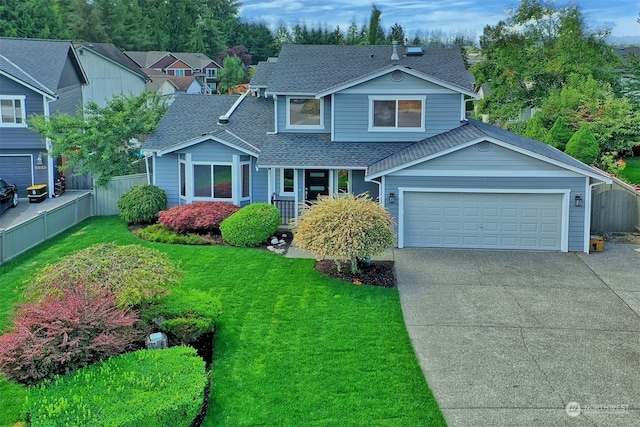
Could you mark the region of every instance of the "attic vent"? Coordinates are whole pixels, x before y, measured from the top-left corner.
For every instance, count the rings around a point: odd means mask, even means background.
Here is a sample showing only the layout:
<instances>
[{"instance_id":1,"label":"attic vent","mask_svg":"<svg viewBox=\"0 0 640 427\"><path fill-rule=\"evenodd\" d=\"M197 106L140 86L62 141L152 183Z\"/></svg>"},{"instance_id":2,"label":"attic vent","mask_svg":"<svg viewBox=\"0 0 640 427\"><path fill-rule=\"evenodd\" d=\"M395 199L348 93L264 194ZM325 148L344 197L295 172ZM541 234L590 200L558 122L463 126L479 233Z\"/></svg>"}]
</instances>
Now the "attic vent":
<instances>
[{"instance_id":1,"label":"attic vent","mask_svg":"<svg viewBox=\"0 0 640 427\"><path fill-rule=\"evenodd\" d=\"M391 80L397 82L401 81L404 77L404 73L403 72L399 70L396 70L391 73Z\"/></svg>"},{"instance_id":2,"label":"attic vent","mask_svg":"<svg viewBox=\"0 0 640 427\"><path fill-rule=\"evenodd\" d=\"M477 143L475 146L478 151L484 152L489 151L492 147L492 143L487 141L484 141Z\"/></svg>"},{"instance_id":3,"label":"attic vent","mask_svg":"<svg viewBox=\"0 0 640 427\"><path fill-rule=\"evenodd\" d=\"M229 117L225 116L219 116L218 123L220 125L228 124L229 122Z\"/></svg>"},{"instance_id":4,"label":"attic vent","mask_svg":"<svg viewBox=\"0 0 640 427\"><path fill-rule=\"evenodd\" d=\"M422 56L424 53L422 46L408 46L406 49L406 55L409 56Z\"/></svg>"}]
</instances>

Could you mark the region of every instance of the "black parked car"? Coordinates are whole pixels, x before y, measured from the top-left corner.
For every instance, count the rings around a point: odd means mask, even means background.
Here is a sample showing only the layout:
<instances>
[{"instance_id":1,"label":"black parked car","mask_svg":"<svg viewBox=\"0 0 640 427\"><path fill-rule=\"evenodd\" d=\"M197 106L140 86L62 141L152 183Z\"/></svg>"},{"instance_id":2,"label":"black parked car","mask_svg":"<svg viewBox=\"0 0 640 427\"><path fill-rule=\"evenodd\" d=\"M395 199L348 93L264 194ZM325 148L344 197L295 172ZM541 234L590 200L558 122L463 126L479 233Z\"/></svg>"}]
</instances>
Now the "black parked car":
<instances>
[{"instance_id":1,"label":"black parked car","mask_svg":"<svg viewBox=\"0 0 640 427\"><path fill-rule=\"evenodd\" d=\"M16 186L8 184L5 180L0 179L0 214L2 213L10 207L16 207L19 201L18 196L18 191Z\"/></svg>"}]
</instances>

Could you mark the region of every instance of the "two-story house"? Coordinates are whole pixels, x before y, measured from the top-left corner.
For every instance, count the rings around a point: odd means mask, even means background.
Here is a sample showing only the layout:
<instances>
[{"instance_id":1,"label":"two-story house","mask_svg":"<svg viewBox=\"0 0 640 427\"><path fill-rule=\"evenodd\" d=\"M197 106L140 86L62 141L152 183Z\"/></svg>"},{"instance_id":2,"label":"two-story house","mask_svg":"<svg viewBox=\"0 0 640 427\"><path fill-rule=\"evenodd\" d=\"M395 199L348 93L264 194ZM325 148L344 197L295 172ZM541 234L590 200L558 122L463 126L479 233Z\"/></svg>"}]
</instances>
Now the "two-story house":
<instances>
[{"instance_id":1,"label":"two-story house","mask_svg":"<svg viewBox=\"0 0 640 427\"><path fill-rule=\"evenodd\" d=\"M90 84L83 87L83 103L94 102L101 107L105 107L108 101L115 96L137 96L145 92L145 84L149 79L134 62L114 45L109 43L75 43L75 47L77 55L89 80Z\"/></svg>"},{"instance_id":2,"label":"two-story house","mask_svg":"<svg viewBox=\"0 0 640 427\"><path fill-rule=\"evenodd\" d=\"M610 178L550 146L465 117L466 100L478 98L458 48L427 47L286 45L275 61L260 63L249 87L253 96L179 96L142 149L153 162L153 182L165 190L172 205L208 200L228 201L242 206L253 202L271 202L280 207L284 217L297 215L299 202L313 202L318 196L341 192L368 193L386 207L396 221L397 247L482 248L589 252L591 192L593 186L610 182Z\"/></svg>"},{"instance_id":3,"label":"two-story house","mask_svg":"<svg viewBox=\"0 0 640 427\"><path fill-rule=\"evenodd\" d=\"M189 77L193 76L194 80L199 84L203 93L214 93L217 91L218 79L218 72L221 67L218 63L202 53L198 53L158 51L150 51L146 52L138 51L128 51L123 52L138 65L142 69L149 69L162 72L170 76L183 77ZM154 78L151 72L150 77ZM188 90L187 93L193 93Z\"/></svg>"},{"instance_id":4,"label":"two-story house","mask_svg":"<svg viewBox=\"0 0 640 427\"><path fill-rule=\"evenodd\" d=\"M80 62L70 41L8 38L0 38L0 177L7 181L18 186L20 197L26 197L26 187L35 184L48 184L48 189L52 189L57 172L56 167L59 159L50 158L51 143L27 127L26 118L34 114L49 116L56 113L66 113L74 115L82 108L82 87L89 83Z\"/></svg>"}]
</instances>

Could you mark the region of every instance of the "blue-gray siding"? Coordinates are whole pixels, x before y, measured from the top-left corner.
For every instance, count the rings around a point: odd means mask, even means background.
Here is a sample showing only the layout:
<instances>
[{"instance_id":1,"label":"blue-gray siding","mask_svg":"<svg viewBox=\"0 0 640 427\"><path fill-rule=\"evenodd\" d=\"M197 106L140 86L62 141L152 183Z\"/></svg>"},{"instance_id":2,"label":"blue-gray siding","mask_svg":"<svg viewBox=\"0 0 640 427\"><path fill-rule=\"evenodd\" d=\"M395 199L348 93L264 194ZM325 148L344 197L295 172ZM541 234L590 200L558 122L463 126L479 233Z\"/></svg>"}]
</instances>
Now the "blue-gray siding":
<instances>
[{"instance_id":1,"label":"blue-gray siding","mask_svg":"<svg viewBox=\"0 0 640 427\"><path fill-rule=\"evenodd\" d=\"M368 181L364 181L365 170L353 170L351 174L351 192L354 194L361 194L367 192L373 199L377 199L379 194L379 185L373 182Z\"/></svg>"},{"instance_id":2,"label":"blue-gray siding","mask_svg":"<svg viewBox=\"0 0 640 427\"><path fill-rule=\"evenodd\" d=\"M425 132L369 132L369 94L347 94L339 93L334 96L334 141L365 142L410 141L415 141L450 130L460 125L461 98L459 94L426 94L425 123ZM420 95L419 92L412 95Z\"/></svg>"},{"instance_id":3,"label":"blue-gray siding","mask_svg":"<svg viewBox=\"0 0 640 427\"><path fill-rule=\"evenodd\" d=\"M392 192L399 196L398 187L429 188L474 189L554 189L571 190L571 200L576 194L585 199L585 177L547 178L512 177L507 178L499 177L454 177L400 176L388 175L385 181L385 197L388 201L388 194ZM568 233L568 251L584 251L585 207L576 207L570 202ZM397 228L399 200L394 205L387 202L386 206L393 217Z\"/></svg>"}]
</instances>

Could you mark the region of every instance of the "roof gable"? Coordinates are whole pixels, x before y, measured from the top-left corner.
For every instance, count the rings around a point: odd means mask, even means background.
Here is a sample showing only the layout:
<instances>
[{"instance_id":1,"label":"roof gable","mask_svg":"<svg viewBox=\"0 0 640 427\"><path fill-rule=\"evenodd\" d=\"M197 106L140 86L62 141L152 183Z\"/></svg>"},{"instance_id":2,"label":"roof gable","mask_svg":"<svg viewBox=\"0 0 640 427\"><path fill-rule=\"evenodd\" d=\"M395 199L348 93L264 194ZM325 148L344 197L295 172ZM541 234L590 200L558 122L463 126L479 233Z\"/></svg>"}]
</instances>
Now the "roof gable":
<instances>
[{"instance_id":1,"label":"roof gable","mask_svg":"<svg viewBox=\"0 0 640 427\"><path fill-rule=\"evenodd\" d=\"M4 59L0 65L2 71L15 79L49 94L56 94L58 90L67 62L71 61L73 68L77 73L81 84L87 84L88 80L70 41L10 38L0 38L0 54Z\"/></svg>"},{"instance_id":2,"label":"roof gable","mask_svg":"<svg viewBox=\"0 0 640 427\"><path fill-rule=\"evenodd\" d=\"M401 68L413 73L433 79L464 91L471 91L473 79L466 69L459 48L430 47L424 48L424 55L418 56L401 55L397 61L390 60L393 50L391 45L361 46L310 45L284 45L269 77L266 92L276 94L312 94L325 93L357 81L365 76L375 76Z\"/></svg>"},{"instance_id":3,"label":"roof gable","mask_svg":"<svg viewBox=\"0 0 640 427\"><path fill-rule=\"evenodd\" d=\"M366 173L370 179L398 171L470 146L483 141L488 141L503 147L551 164L607 183L611 179L599 171L548 145L513 133L485 123L470 119L466 123L450 131L421 140L402 150L371 165Z\"/></svg>"},{"instance_id":4,"label":"roof gable","mask_svg":"<svg viewBox=\"0 0 640 427\"><path fill-rule=\"evenodd\" d=\"M75 43L76 49L81 56L83 51L89 51L98 56L128 71L144 80L147 78L141 71L141 69L131 58L127 56L114 45L110 43L80 43L76 44Z\"/></svg>"}]
</instances>

